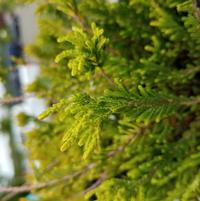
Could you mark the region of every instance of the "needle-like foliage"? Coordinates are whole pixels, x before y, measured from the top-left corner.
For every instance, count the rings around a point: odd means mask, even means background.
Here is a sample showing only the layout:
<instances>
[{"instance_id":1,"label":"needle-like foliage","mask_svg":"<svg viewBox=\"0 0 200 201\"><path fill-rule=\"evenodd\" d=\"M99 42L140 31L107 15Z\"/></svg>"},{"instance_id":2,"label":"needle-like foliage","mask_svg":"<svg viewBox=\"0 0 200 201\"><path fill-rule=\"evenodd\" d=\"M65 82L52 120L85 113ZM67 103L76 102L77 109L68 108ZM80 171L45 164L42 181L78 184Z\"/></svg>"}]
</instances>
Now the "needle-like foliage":
<instances>
[{"instance_id":1,"label":"needle-like foliage","mask_svg":"<svg viewBox=\"0 0 200 201\"><path fill-rule=\"evenodd\" d=\"M76 175L72 178L56 184L51 189L47 188L38 193L42 201L79 201L83 200L114 201L192 201L200 200L200 178L199 174L200 156L200 112L199 108L200 100L200 56L200 9L198 3L192 0L120 0L116 1L96 0L35 0L38 4L37 12L40 31L36 43L28 47L26 51L40 59L41 73L37 80L26 89L45 99L49 108L39 116L39 120L21 115L24 123L32 119L36 124L35 128L26 134L26 142L30 158L30 164L34 173L30 181L38 183L45 182L50 182L55 179L62 178L69 174Z\"/></svg>"}]
</instances>

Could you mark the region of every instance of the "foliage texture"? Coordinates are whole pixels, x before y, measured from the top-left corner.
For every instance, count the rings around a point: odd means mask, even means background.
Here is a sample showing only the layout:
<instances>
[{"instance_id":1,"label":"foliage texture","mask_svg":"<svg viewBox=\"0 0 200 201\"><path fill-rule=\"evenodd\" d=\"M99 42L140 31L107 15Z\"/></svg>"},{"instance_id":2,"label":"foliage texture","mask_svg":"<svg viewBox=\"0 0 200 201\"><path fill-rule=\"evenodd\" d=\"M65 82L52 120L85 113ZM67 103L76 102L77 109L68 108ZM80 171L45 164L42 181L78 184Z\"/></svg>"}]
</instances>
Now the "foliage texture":
<instances>
[{"instance_id":1,"label":"foliage texture","mask_svg":"<svg viewBox=\"0 0 200 201\"><path fill-rule=\"evenodd\" d=\"M51 188L44 188L37 193L42 201L79 201L83 200L112 201L194 201L200 199L200 176L199 172L200 158L200 112L199 108L200 100L199 78L200 74L200 10L196 1L188 0L121 0L113 2L104 0L34 0L38 5L36 12L40 30L36 44L27 47L27 51L39 59L41 67L41 74L35 82L28 86L27 91L34 92L40 97L45 99L49 108L40 115L39 120L22 114L18 115L21 125L34 120L36 127L27 133L26 145L29 152L30 165L34 174L30 176L30 181L37 183L47 182L80 172L73 177L66 181L58 183Z\"/></svg>"}]
</instances>

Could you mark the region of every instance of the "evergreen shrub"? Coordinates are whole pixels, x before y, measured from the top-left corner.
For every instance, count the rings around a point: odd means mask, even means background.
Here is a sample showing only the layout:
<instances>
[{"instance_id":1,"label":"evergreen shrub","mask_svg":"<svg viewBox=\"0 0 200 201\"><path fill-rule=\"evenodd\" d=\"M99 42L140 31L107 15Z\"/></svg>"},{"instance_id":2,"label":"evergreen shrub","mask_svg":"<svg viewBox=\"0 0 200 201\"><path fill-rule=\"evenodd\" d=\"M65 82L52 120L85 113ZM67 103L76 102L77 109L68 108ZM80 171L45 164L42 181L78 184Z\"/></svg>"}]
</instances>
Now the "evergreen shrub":
<instances>
[{"instance_id":1,"label":"evergreen shrub","mask_svg":"<svg viewBox=\"0 0 200 201\"><path fill-rule=\"evenodd\" d=\"M39 120L20 114L21 119L26 123L28 119L35 122L35 128L26 134L26 144L29 155L29 163L33 170L33 175L29 177L31 183L44 185L37 188L41 201L79 201L83 200L114 201L194 201L200 199L200 86L200 10L199 1L187 0L121 0L117 1L95 0L32 0L38 4L36 12L38 19L39 32L36 43L27 47L27 51L38 58L41 68L41 74L35 82L28 86L27 91L33 92L39 97L45 99L48 109L39 116Z\"/></svg>"}]
</instances>

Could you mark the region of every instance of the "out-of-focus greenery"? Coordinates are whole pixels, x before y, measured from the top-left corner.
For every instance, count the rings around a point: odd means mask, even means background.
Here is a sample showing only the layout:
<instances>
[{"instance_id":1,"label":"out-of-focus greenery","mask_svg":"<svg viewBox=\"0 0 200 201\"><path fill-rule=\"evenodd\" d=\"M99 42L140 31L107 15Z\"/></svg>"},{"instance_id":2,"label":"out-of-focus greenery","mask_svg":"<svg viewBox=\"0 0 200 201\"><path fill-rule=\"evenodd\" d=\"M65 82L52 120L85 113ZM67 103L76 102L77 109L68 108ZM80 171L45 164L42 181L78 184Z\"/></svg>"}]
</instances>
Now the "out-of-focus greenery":
<instances>
[{"instance_id":1,"label":"out-of-focus greenery","mask_svg":"<svg viewBox=\"0 0 200 201\"><path fill-rule=\"evenodd\" d=\"M13 9L16 4L16 0L0 0L0 12L3 12L8 11L12 9Z\"/></svg>"},{"instance_id":2,"label":"out-of-focus greenery","mask_svg":"<svg viewBox=\"0 0 200 201\"><path fill-rule=\"evenodd\" d=\"M3 134L8 136L9 141L10 155L10 159L12 160L13 166L14 175L13 178L8 178L4 175L0 175L1 176L0 180L0 184L1 186L8 185L20 185L24 183L24 159L18 144L17 143L15 134L13 133L12 124L12 117L10 113L10 108L11 104L8 105L4 104L6 105L1 104L0 107L1 107L1 111L4 111L4 115L0 114L0 132L1 136ZM0 0L0 80L1 84L3 84L5 88L6 89L8 85L8 78L10 71L7 65L8 65L8 58L9 60L7 53L7 46L11 40L10 35L10 31L6 23L3 18L5 13L8 12L12 13L16 5L16 1L12 0ZM13 195L11 200L13 201L17 201L21 195ZM0 200L4 199L4 195L6 194L1 193L0 196ZM5 114L7 111L7 115ZM1 100L3 99L2 97Z\"/></svg>"}]
</instances>

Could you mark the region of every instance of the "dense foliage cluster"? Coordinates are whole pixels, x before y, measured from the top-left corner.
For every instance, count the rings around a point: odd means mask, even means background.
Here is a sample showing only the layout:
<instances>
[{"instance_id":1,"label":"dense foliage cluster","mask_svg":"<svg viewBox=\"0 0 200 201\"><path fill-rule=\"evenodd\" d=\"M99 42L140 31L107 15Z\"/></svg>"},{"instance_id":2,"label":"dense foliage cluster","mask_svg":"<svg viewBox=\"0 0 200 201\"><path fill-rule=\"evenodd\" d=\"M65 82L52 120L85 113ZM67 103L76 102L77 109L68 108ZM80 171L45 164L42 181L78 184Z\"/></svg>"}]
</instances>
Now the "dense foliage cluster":
<instances>
[{"instance_id":1,"label":"dense foliage cluster","mask_svg":"<svg viewBox=\"0 0 200 201\"><path fill-rule=\"evenodd\" d=\"M39 116L39 120L24 114L19 115L20 124L24 125L31 120L35 122L35 128L26 134L26 143L29 154L30 164L34 174L30 176L30 181L34 183L45 183L47 188L42 188L38 194L42 201L79 201L83 200L114 201L194 201L200 199L200 175L199 171L200 159L200 112L199 108L200 100L200 65L200 7L194 0L121 0L117 1L95 0L33 0L39 4L36 12L38 16L39 32L36 44L28 47L27 51L39 59L41 67L41 73L37 80L26 89L30 92L35 92L39 97L44 98L49 108ZM48 116L47 120L40 121Z\"/></svg>"}]
</instances>

